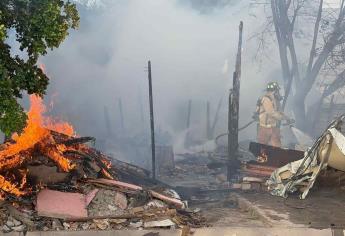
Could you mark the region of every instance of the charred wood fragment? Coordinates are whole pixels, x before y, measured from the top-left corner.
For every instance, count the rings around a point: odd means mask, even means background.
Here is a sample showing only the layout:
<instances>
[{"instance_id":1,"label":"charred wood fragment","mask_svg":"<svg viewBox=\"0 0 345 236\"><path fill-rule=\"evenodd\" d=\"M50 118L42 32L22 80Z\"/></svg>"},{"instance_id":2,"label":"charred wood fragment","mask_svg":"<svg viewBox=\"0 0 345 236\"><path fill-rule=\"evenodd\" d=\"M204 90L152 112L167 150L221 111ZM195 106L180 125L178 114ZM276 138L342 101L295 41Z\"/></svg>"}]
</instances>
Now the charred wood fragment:
<instances>
[{"instance_id":1,"label":"charred wood fragment","mask_svg":"<svg viewBox=\"0 0 345 236\"><path fill-rule=\"evenodd\" d=\"M72 146L78 144L83 144L89 142L94 142L97 140L93 137L77 137L79 138L75 138L62 141L57 144L62 144L66 146Z\"/></svg>"}]
</instances>

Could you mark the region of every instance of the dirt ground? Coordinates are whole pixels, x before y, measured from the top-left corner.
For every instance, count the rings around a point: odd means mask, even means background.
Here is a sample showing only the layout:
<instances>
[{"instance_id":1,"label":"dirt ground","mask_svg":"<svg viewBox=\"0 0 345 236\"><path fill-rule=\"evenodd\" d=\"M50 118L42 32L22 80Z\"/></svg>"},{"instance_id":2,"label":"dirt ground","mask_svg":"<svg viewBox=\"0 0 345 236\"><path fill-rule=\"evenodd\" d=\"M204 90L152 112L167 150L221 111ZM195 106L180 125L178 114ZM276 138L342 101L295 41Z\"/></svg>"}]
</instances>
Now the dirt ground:
<instances>
[{"instance_id":1,"label":"dirt ground","mask_svg":"<svg viewBox=\"0 0 345 236\"><path fill-rule=\"evenodd\" d=\"M288 226L297 225L321 229L326 228L345 228L345 191L338 188L321 188L319 189L313 189L305 200L301 200L296 196L290 196L286 199L279 197L273 196L268 193L240 193L239 195L247 200L252 204L260 208L263 214L269 218L273 224L280 224L284 221Z\"/></svg>"},{"instance_id":2,"label":"dirt ground","mask_svg":"<svg viewBox=\"0 0 345 236\"><path fill-rule=\"evenodd\" d=\"M242 210L237 206L236 199L226 197L222 200L217 201L200 203L201 204L195 203L191 204L191 207L200 209L203 216L207 219L207 223L211 226L218 226L241 227L262 227L267 226L258 217L251 215L249 211Z\"/></svg>"},{"instance_id":3,"label":"dirt ground","mask_svg":"<svg viewBox=\"0 0 345 236\"><path fill-rule=\"evenodd\" d=\"M210 226L219 226L258 227L265 226L308 227L320 229L329 228L345 228L345 189L338 187L326 187L314 186L306 200L300 200L297 196L291 195L286 199L271 195L267 192L248 192L238 191L235 195L230 191L223 191L227 188L221 184L217 171L208 169L205 163L199 163L193 159L194 163L178 163L176 169L172 174L165 176L160 176L162 181L172 186L184 187L191 190L186 196L181 196L189 202L189 206L193 209L200 209L201 213L206 217L207 221ZM259 214L239 206L236 197L244 198L248 204L259 210ZM179 188L175 189L180 193ZM198 193L198 189L203 191Z\"/></svg>"}]
</instances>

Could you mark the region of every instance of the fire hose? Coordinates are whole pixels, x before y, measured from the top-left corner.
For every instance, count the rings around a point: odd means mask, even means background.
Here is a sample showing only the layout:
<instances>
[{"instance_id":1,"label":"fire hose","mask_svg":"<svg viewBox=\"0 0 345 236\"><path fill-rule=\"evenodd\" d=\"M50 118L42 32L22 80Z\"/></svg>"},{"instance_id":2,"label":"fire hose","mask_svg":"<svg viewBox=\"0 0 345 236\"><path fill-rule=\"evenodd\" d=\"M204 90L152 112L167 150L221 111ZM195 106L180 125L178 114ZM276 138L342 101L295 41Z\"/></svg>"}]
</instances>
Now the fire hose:
<instances>
[{"instance_id":1,"label":"fire hose","mask_svg":"<svg viewBox=\"0 0 345 236\"><path fill-rule=\"evenodd\" d=\"M238 129L238 131L241 131L245 129L251 125L252 124L256 122L257 121L256 119L252 119L252 120L243 126ZM229 134L229 132L227 132L222 134L221 134L216 137L215 140L216 145L218 140L218 139Z\"/></svg>"},{"instance_id":2,"label":"fire hose","mask_svg":"<svg viewBox=\"0 0 345 236\"><path fill-rule=\"evenodd\" d=\"M257 119L252 119L252 120L244 125L237 130L240 131L241 131L245 129L254 123L258 121ZM224 133L219 135L215 138L215 143L217 144L218 139L229 134L229 132L226 132L228 133ZM294 124L295 122L294 120L291 120L287 121L287 123L281 125L286 126L290 126Z\"/></svg>"}]
</instances>

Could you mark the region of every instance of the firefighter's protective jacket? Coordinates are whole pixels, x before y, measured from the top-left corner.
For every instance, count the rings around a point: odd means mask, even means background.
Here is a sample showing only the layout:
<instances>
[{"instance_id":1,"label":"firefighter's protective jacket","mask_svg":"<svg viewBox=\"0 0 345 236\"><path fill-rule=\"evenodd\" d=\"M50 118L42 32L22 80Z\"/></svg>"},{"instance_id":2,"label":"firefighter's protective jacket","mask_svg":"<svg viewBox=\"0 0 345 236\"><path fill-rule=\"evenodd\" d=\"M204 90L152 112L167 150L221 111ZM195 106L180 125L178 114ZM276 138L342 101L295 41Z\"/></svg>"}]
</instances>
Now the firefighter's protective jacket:
<instances>
[{"instance_id":1,"label":"firefighter's protective jacket","mask_svg":"<svg viewBox=\"0 0 345 236\"><path fill-rule=\"evenodd\" d=\"M266 94L259 100L258 104L257 111L259 115L259 125L262 127L269 128L273 128L278 126L278 122L285 119L286 117L283 113L279 111L280 107L279 101L275 98L273 94Z\"/></svg>"}]
</instances>

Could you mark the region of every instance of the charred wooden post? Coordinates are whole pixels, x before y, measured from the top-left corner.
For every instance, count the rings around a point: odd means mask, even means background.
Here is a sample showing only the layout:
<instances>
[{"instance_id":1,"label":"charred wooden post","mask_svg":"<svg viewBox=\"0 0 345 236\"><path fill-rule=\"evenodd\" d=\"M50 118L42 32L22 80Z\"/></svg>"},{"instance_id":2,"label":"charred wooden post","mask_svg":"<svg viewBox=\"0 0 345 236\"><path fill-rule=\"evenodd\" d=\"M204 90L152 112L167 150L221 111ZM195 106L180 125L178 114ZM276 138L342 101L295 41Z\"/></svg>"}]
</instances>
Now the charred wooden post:
<instances>
[{"instance_id":1,"label":"charred wooden post","mask_svg":"<svg viewBox=\"0 0 345 236\"><path fill-rule=\"evenodd\" d=\"M152 178L155 179L156 179L156 167L155 148L155 141L154 122L153 101L152 88L152 78L151 67L151 63L152 62L148 61L148 72L149 90L149 95L150 111L150 115L151 133L151 139L152 157Z\"/></svg>"},{"instance_id":2,"label":"charred wooden post","mask_svg":"<svg viewBox=\"0 0 345 236\"><path fill-rule=\"evenodd\" d=\"M211 133L210 118L210 105L209 101L207 101L206 108L206 135L208 140L211 140L212 138Z\"/></svg>"},{"instance_id":3,"label":"charred wooden post","mask_svg":"<svg viewBox=\"0 0 345 236\"><path fill-rule=\"evenodd\" d=\"M231 167L232 169L232 163L231 161L233 157L232 154L233 154L232 151L233 151L231 147L233 146L232 141L233 141L232 136L232 102L233 104L232 100L233 92L231 88L229 92L228 103L228 154L227 173L227 180L230 181L232 172Z\"/></svg>"},{"instance_id":4,"label":"charred wooden post","mask_svg":"<svg viewBox=\"0 0 345 236\"><path fill-rule=\"evenodd\" d=\"M240 88L241 66L241 59L242 41L243 23L241 20L239 27L239 37L237 54L236 59L235 71L233 74L233 87L230 92L229 99L229 105L228 128L228 159L227 178L229 182L235 170L237 165L238 145L238 137L239 115L239 108Z\"/></svg>"},{"instance_id":5,"label":"charred wooden post","mask_svg":"<svg viewBox=\"0 0 345 236\"><path fill-rule=\"evenodd\" d=\"M184 146L185 148L189 146L190 145L189 132L191 116L192 102L192 100L189 100L188 103L187 113L186 130L186 134L184 142Z\"/></svg>"},{"instance_id":6,"label":"charred wooden post","mask_svg":"<svg viewBox=\"0 0 345 236\"><path fill-rule=\"evenodd\" d=\"M122 104L122 100L120 97L118 101L118 105L120 117L121 130L122 132L123 133L125 129L124 126L124 118Z\"/></svg>"},{"instance_id":7,"label":"charred wooden post","mask_svg":"<svg viewBox=\"0 0 345 236\"><path fill-rule=\"evenodd\" d=\"M216 126L219 118L219 114L222 104L223 99L221 98L219 101L215 115L211 128L211 134L212 138L214 137L215 129Z\"/></svg>"},{"instance_id":8,"label":"charred wooden post","mask_svg":"<svg viewBox=\"0 0 345 236\"><path fill-rule=\"evenodd\" d=\"M189 100L188 103L187 118L186 128L187 130L191 127L190 126L191 112L192 100Z\"/></svg>"},{"instance_id":9,"label":"charred wooden post","mask_svg":"<svg viewBox=\"0 0 345 236\"><path fill-rule=\"evenodd\" d=\"M112 132L110 120L108 108L107 106L104 106L104 114L105 124L106 132L108 137L112 137L113 133Z\"/></svg>"}]
</instances>

